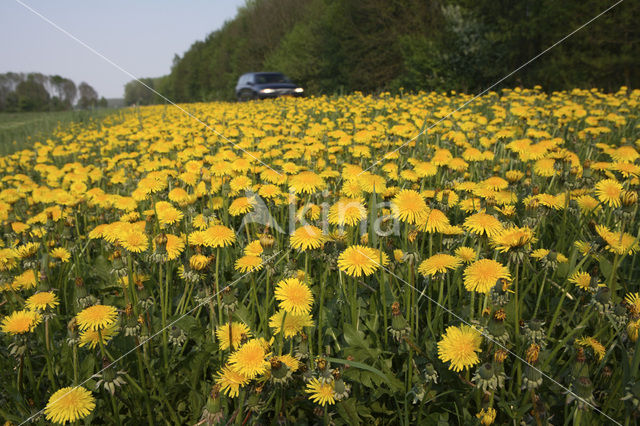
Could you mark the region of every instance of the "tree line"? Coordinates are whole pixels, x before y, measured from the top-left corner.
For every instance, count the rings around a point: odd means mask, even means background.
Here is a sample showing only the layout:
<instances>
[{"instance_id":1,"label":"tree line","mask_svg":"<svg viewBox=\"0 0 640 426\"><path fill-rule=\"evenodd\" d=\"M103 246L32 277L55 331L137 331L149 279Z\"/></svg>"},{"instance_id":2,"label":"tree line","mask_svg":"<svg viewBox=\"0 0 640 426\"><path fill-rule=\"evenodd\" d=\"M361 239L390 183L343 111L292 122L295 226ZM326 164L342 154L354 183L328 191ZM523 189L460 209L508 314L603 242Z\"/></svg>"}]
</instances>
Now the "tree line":
<instances>
[{"instance_id":1,"label":"tree line","mask_svg":"<svg viewBox=\"0 0 640 426\"><path fill-rule=\"evenodd\" d=\"M382 91L454 90L477 93L508 74L576 29L613 4L613 0L380 0L248 0L235 17L203 40L195 42L182 56L175 56L170 73L166 76L144 79L145 83L172 100L183 102L233 99L237 77L246 72L263 70L282 71L312 94L360 91L371 93ZM507 86L541 86L546 90L559 90L577 87L597 87L606 90L616 90L623 85L635 88L640 86L640 27L635 20L640 14L640 2L624 2L587 26L503 82ZM125 103L149 104L163 101L134 80L125 87Z\"/></svg>"},{"instance_id":2,"label":"tree line","mask_svg":"<svg viewBox=\"0 0 640 426\"><path fill-rule=\"evenodd\" d=\"M39 73L21 73L9 72L0 75L0 112L58 111L69 110L75 108L83 109L108 106L105 97L99 98L95 89L86 82L81 82L78 86L70 79L56 75L49 76Z\"/></svg>"}]
</instances>

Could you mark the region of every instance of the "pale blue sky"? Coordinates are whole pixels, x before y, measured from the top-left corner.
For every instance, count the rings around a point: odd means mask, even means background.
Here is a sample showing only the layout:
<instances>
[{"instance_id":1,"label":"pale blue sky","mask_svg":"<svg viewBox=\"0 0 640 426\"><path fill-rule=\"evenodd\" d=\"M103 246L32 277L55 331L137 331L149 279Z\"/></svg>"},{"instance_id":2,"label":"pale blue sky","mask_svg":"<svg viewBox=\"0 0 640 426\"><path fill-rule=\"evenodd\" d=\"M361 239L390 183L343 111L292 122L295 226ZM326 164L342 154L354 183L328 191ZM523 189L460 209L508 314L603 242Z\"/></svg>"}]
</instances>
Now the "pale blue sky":
<instances>
[{"instance_id":1,"label":"pale blue sky","mask_svg":"<svg viewBox=\"0 0 640 426\"><path fill-rule=\"evenodd\" d=\"M168 73L175 53L182 55L194 41L204 39L206 35L221 27L225 21L234 18L239 6L245 5L245 0L109 0L105 1L79 0L20 0L137 77L157 77ZM110 98L123 96L124 86L131 78L43 20L14 0L0 0L0 72L39 72L49 75L57 74L72 79L78 84L84 80L93 86L101 96Z\"/></svg>"}]
</instances>

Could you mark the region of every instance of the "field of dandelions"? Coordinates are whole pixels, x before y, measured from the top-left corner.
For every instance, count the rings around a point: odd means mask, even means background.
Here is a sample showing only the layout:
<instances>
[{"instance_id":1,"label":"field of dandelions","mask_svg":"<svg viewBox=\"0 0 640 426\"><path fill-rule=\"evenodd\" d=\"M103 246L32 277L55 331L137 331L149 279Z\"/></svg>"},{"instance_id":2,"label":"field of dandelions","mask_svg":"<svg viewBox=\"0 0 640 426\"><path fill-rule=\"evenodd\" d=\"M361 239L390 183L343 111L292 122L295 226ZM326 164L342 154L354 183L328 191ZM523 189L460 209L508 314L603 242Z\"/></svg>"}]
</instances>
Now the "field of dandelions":
<instances>
[{"instance_id":1,"label":"field of dandelions","mask_svg":"<svg viewBox=\"0 0 640 426\"><path fill-rule=\"evenodd\" d=\"M0 159L0 417L7 425L30 424L325 424L636 424L640 415L640 284L638 191L640 171L640 92L623 89L610 95L594 89L552 93L521 89L486 94L458 112L447 115L472 97L460 94L437 94L324 97L234 104L219 103L183 105L197 120L170 106L127 109L91 123L65 125L33 146Z\"/></svg>"}]
</instances>

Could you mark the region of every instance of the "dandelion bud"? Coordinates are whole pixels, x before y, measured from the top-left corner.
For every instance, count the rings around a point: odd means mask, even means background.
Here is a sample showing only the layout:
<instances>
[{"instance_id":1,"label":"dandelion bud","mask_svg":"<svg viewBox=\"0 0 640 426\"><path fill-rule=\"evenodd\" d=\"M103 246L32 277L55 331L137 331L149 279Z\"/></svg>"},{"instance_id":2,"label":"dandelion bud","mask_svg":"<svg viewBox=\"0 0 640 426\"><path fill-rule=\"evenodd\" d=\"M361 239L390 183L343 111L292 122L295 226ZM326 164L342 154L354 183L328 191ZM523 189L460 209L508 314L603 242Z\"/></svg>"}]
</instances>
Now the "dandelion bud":
<instances>
[{"instance_id":1,"label":"dandelion bud","mask_svg":"<svg viewBox=\"0 0 640 426\"><path fill-rule=\"evenodd\" d=\"M168 239L166 235L167 234L161 233L160 234L156 236L155 240L156 246L157 244L158 249L162 248L166 249L166 246Z\"/></svg>"},{"instance_id":2,"label":"dandelion bud","mask_svg":"<svg viewBox=\"0 0 640 426\"><path fill-rule=\"evenodd\" d=\"M305 332L301 332L295 337L297 344L295 355L299 360L306 360L309 356L309 346L308 337Z\"/></svg>"},{"instance_id":3,"label":"dandelion bud","mask_svg":"<svg viewBox=\"0 0 640 426\"><path fill-rule=\"evenodd\" d=\"M194 254L189 260L189 266L193 269L197 271L201 271L205 269L209 264L210 260L209 258L201 254Z\"/></svg>"},{"instance_id":4,"label":"dandelion bud","mask_svg":"<svg viewBox=\"0 0 640 426\"><path fill-rule=\"evenodd\" d=\"M584 402L585 401L589 402L593 404L595 401L593 397L593 384L589 377L583 376L579 377L574 381L573 386L575 393L580 399L578 401L578 408L584 410L589 409L589 405ZM578 398L573 397L569 402Z\"/></svg>"},{"instance_id":5,"label":"dandelion bud","mask_svg":"<svg viewBox=\"0 0 640 426\"><path fill-rule=\"evenodd\" d=\"M323 370L327 367L327 363L325 359L322 358L318 358L316 362L317 367L319 370Z\"/></svg>"},{"instance_id":6,"label":"dandelion bud","mask_svg":"<svg viewBox=\"0 0 640 426\"><path fill-rule=\"evenodd\" d=\"M369 235L366 233L365 233L361 235L360 240L362 244L367 245L369 241Z\"/></svg>"},{"instance_id":7,"label":"dandelion bud","mask_svg":"<svg viewBox=\"0 0 640 426\"><path fill-rule=\"evenodd\" d=\"M262 247L266 248L271 247L275 243L275 239L272 235L265 233L259 236L260 243Z\"/></svg>"},{"instance_id":8,"label":"dandelion bud","mask_svg":"<svg viewBox=\"0 0 640 426\"><path fill-rule=\"evenodd\" d=\"M238 302L237 297L235 291L230 288L232 287L225 287L222 291L221 305L226 313L233 312L237 306Z\"/></svg>"},{"instance_id":9,"label":"dandelion bud","mask_svg":"<svg viewBox=\"0 0 640 426\"><path fill-rule=\"evenodd\" d=\"M392 310L392 314L395 316L400 315L400 306L399 302L393 302L392 307L391 305Z\"/></svg>"},{"instance_id":10,"label":"dandelion bud","mask_svg":"<svg viewBox=\"0 0 640 426\"><path fill-rule=\"evenodd\" d=\"M506 329L504 324L504 320L506 317L505 311L501 309L496 311L489 322L488 330L492 337L497 341L504 344L509 341L509 335Z\"/></svg>"},{"instance_id":11,"label":"dandelion bud","mask_svg":"<svg viewBox=\"0 0 640 426\"><path fill-rule=\"evenodd\" d=\"M536 344L531 344L527 350L526 353L526 358L527 362L531 364L535 364L538 360L540 350L540 346Z\"/></svg>"},{"instance_id":12,"label":"dandelion bud","mask_svg":"<svg viewBox=\"0 0 640 426\"><path fill-rule=\"evenodd\" d=\"M506 350L502 349L498 349L494 354L494 361L498 363L503 363L506 359L508 355L508 353Z\"/></svg>"},{"instance_id":13,"label":"dandelion bud","mask_svg":"<svg viewBox=\"0 0 640 426\"><path fill-rule=\"evenodd\" d=\"M397 308L392 307L392 325L388 329L391 334L398 342L410 334L410 329L408 324L406 320L400 311L398 303ZM394 305L397 303L395 301Z\"/></svg>"},{"instance_id":14,"label":"dandelion bud","mask_svg":"<svg viewBox=\"0 0 640 426\"><path fill-rule=\"evenodd\" d=\"M632 206L637 203L638 199L638 193L635 191L631 191L627 190L622 193L621 198L621 199L623 206L628 207Z\"/></svg>"},{"instance_id":15,"label":"dandelion bud","mask_svg":"<svg viewBox=\"0 0 640 426\"><path fill-rule=\"evenodd\" d=\"M476 414L476 417L481 420L480 421L481 425L486 426L493 424L495 420L497 413L495 409L494 408L490 408L484 409L484 407L481 411Z\"/></svg>"}]
</instances>

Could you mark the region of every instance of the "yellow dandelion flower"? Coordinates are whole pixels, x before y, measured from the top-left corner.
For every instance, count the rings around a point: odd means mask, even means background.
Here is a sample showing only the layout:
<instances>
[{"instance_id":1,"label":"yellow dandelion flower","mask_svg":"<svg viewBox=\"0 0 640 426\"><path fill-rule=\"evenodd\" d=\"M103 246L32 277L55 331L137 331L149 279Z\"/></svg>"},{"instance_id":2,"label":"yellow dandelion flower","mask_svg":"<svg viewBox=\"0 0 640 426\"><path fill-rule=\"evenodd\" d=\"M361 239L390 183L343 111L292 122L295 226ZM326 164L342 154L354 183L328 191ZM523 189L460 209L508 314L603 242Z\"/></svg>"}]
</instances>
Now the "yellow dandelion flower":
<instances>
[{"instance_id":1,"label":"yellow dandelion flower","mask_svg":"<svg viewBox=\"0 0 640 426\"><path fill-rule=\"evenodd\" d=\"M16 250L20 258L27 258L35 254L39 248L41 244L34 242L30 242L28 243L17 247Z\"/></svg>"},{"instance_id":2,"label":"yellow dandelion flower","mask_svg":"<svg viewBox=\"0 0 640 426\"><path fill-rule=\"evenodd\" d=\"M84 330L89 329L94 330L103 329L114 324L118 317L117 309L113 306L105 305L95 305L85 309L77 314L76 317L77 323L80 330Z\"/></svg>"},{"instance_id":3,"label":"yellow dandelion flower","mask_svg":"<svg viewBox=\"0 0 640 426\"><path fill-rule=\"evenodd\" d=\"M639 335L640 329L640 319L636 319L638 320L631 320L627 325L627 326L626 330L630 340L634 343L637 341Z\"/></svg>"},{"instance_id":4,"label":"yellow dandelion flower","mask_svg":"<svg viewBox=\"0 0 640 426\"><path fill-rule=\"evenodd\" d=\"M576 198L576 201L581 212L585 214L598 211L600 208L598 201L594 198L588 195L583 195Z\"/></svg>"},{"instance_id":5,"label":"yellow dandelion flower","mask_svg":"<svg viewBox=\"0 0 640 426\"><path fill-rule=\"evenodd\" d=\"M133 229L126 232L118 238L120 245L127 250L134 253L140 253L146 251L149 245L148 236L142 232Z\"/></svg>"},{"instance_id":6,"label":"yellow dandelion flower","mask_svg":"<svg viewBox=\"0 0 640 426\"><path fill-rule=\"evenodd\" d=\"M614 253L621 255L626 254L631 255L640 249L640 245L634 236L627 233L624 233L611 231L606 227L602 225L596 225L596 231L607 243L606 249Z\"/></svg>"},{"instance_id":7,"label":"yellow dandelion flower","mask_svg":"<svg viewBox=\"0 0 640 426\"><path fill-rule=\"evenodd\" d=\"M358 199L342 199L329 208L328 219L330 224L342 226L346 225L351 226L355 226L362 220L366 218L367 212L363 204Z\"/></svg>"},{"instance_id":8,"label":"yellow dandelion flower","mask_svg":"<svg viewBox=\"0 0 640 426\"><path fill-rule=\"evenodd\" d=\"M45 310L48 308L53 308L59 304L58 297L51 291L46 292L39 292L29 297L25 302L25 306L28 310L35 311L40 311Z\"/></svg>"},{"instance_id":9,"label":"yellow dandelion flower","mask_svg":"<svg viewBox=\"0 0 640 426\"><path fill-rule=\"evenodd\" d=\"M118 331L116 323L109 325L102 329L87 329L80 332L79 339L80 339L79 346L82 347L87 346L91 349L93 349L100 344L101 339L103 344L107 344L117 333Z\"/></svg>"},{"instance_id":10,"label":"yellow dandelion flower","mask_svg":"<svg viewBox=\"0 0 640 426\"><path fill-rule=\"evenodd\" d=\"M206 231L195 231L189 234L188 237L187 241L190 246L206 246L207 244L207 238L205 232Z\"/></svg>"},{"instance_id":11,"label":"yellow dandelion flower","mask_svg":"<svg viewBox=\"0 0 640 426\"><path fill-rule=\"evenodd\" d=\"M237 322L230 323L227 323L217 327L216 331L216 335L219 341L220 350L233 349L238 348L242 341L247 338L250 338L252 334L248 326L243 323Z\"/></svg>"},{"instance_id":12,"label":"yellow dandelion flower","mask_svg":"<svg viewBox=\"0 0 640 426\"><path fill-rule=\"evenodd\" d=\"M312 225L306 225L295 230L291 235L290 242L292 247L299 250L304 251L321 247L326 240L325 236L322 234L322 230Z\"/></svg>"},{"instance_id":13,"label":"yellow dandelion flower","mask_svg":"<svg viewBox=\"0 0 640 426\"><path fill-rule=\"evenodd\" d=\"M458 372L466 368L474 366L480 362L478 355L481 350L482 337L480 333L472 327L465 325L461 325L460 327L450 326L447 329L442 339L438 343L438 356L441 361L451 363L448 369Z\"/></svg>"},{"instance_id":14,"label":"yellow dandelion flower","mask_svg":"<svg viewBox=\"0 0 640 426\"><path fill-rule=\"evenodd\" d=\"M473 233L480 235L486 235L491 237L499 233L503 230L503 227L499 220L494 216L481 212L479 212L466 218L463 224L464 228Z\"/></svg>"},{"instance_id":15,"label":"yellow dandelion flower","mask_svg":"<svg viewBox=\"0 0 640 426\"><path fill-rule=\"evenodd\" d=\"M210 227L204 231L204 235L205 245L209 247L225 247L232 244L236 240L236 236L234 231L223 225L215 225Z\"/></svg>"},{"instance_id":16,"label":"yellow dandelion flower","mask_svg":"<svg viewBox=\"0 0 640 426\"><path fill-rule=\"evenodd\" d=\"M20 222L12 222L11 224L11 228L13 232L17 234L21 234L29 229L30 226L24 223Z\"/></svg>"},{"instance_id":17,"label":"yellow dandelion flower","mask_svg":"<svg viewBox=\"0 0 640 426\"><path fill-rule=\"evenodd\" d=\"M158 221L160 224L161 228L174 224L180 221L184 216L182 212L174 207L171 203L164 201L158 201L155 205L155 212L157 216Z\"/></svg>"},{"instance_id":18,"label":"yellow dandelion flower","mask_svg":"<svg viewBox=\"0 0 640 426\"><path fill-rule=\"evenodd\" d=\"M462 246L457 248L454 252L456 256L460 258L463 262L468 264L471 263L477 259L477 254L476 250L470 247Z\"/></svg>"},{"instance_id":19,"label":"yellow dandelion flower","mask_svg":"<svg viewBox=\"0 0 640 426\"><path fill-rule=\"evenodd\" d=\"M23 310L21 311L16 311L9 315L4 317L0 325L0 330L11 335L22 334L33 331L34 328L41 322L42 318L40 314L36 312L28 310Z\"/></svg>"},{"instance_id":20,"label":"yellow dandelion flower","mask_svg":"<svg viewBox=\"0 0 640 426\"><path fill-rule=\"evenodd\" d=\"M507 252L512 249L516 249L535 242L536 240L533 233L533 230L527 227L522 227L510 226L512 227L505 228L501 230L496 234L491 237L491 245L501 252Z\"/></svg>"},{"instance_id":21,"label":"yellow dandelion flower","mask_svg":"<svg viewBox=\"0 0 640 426\"><path fill-rule=\"evenodd\" d=\"M166 248L168 260L173 260L179 257L184 250L185 246L185 242L181 237L171 234L166 234L167 239Z\"/></svg>"},{"instance_id":22,"label":"yellow dandelion flower","mask_svg":"<svg viewBox=\"0 0 640 426\"><path fill-rule=\"evenodd\" d=\"M335 404L334 382L326 383L321 383L318 379L314 378L308 382L306 387L305 392L310 394L309 398L310 400L323 406L327 404L331 405Z\"/></svg>"},{"instance_id":23,"label":"yellow dandelion flower","mask_svg":"<svg viewBox=\"0 0 640 426\"><path fill-rule=\"evenodd\" d=\"M276 284L274 293L276 300L280 301L280 307L287 312L297 314L310 312L313 301L313 295L307 285L295 278L290 278L281 281Z\"/></svg>"},{"instance_id":24,"label":"yellow dandelion flower","mask_svg":"<svg viewBox=\"0 0 640 426\"><path fill-rule=\"evenodd\" d=\"M450 223L448 218L445 213L440 210L436 209L430 209L424 216L420 218L416 225L418 230L423 232L432 233L444 232L450 227Z\"/></svg>"},{"instance_id":25,"label":"yellow dandelion flower","mask_svg":"<svg viewBox=\"0 0 640 426\"><path fill-rule=\"evenodd\" d=\"M240 387L244 386L249 383L251 379L242 374L237 372L227 365L222 368L216 379L216 383L219 385L222 392L229 397L234 398L238 396Z\"/></svg>"},{"instance_id":26,"label":"yellow dandelion flower","mask_svg":"<svg viewBox=\"0 0 640 426\"><path fill-rule=\"evenodd\" d=\"M244 254L250 256L260 256L263 252L263 248L261 243L260 240L255 240L248 244L244 249Z\"/></svg>"},{"instance_id":27,"label":"yellow dandelion flower","mask_svg":"<svg viewBox=\"0 0 640 426\"><path fill-rule=\"evenodd\" d=\"M36 287L36 279L35 270L29 269L14 278L14 280L11 287L17 290L24 289L30 289Z\"/></svg>"},{"instance_id":28,"label":"yellow dandelion flower","mask_svg":"<svg viewBox=\"0 0 640 426\"><path fill-rule=\"evenodd\" d=\"M376 249L360 245L355 245L349 247L342 252L338 259L338 266L340 270L351 276L358 277L363 275L367 276L372 274L380 267L385 267L388 263L388 256L384 253Z\"/></svg>"},{"instance_id":29,"label":"yellow dandelion flower","mask_svg":"<svg viewBox=\"0 0 640 426\"><path fill-rule=\"evenodd\" d=\"M270 199L276 198L282 195L282 191L281 190L278 186L272 184L268 184L260 187L258 191L258 195L263 198Z\"/></svg>"},{"instance_id":30,"label":"yellow dandelion flower","mask_svg":"<svg viewBox=\"0 0 640 426\"><path fill-rule=\"evenodd\" d=\"M640 316L640 294L636 292L637 293L630 293L626 295L624 300L631 312L634 317Z\"/></svg>"},{"instance_id":31,"label":"yellow dandelion flower","mask_svg":"<svg viewBox=\"0 0 640 426\"><path fill-rule=\"evenodd\" d=\"M51 250L50 255L55 258L59 259L61 262L65 263L69 262L71 256L70 252L66 249L62 247L58 247Z\"/></svg>"},{"instance_id":32,"label":"yellow dandelion flower","mask_svg":"<svg viewBox=\"0 0 640 426\"><path fill-rule=\"evenodd\" d=\"M195 254L190 257L189 262L189 266L193 269L199 271L201 271L205 269L209 264L211 260L210 258L201 254Z\"/></svg>"},{"instance_id":33,"label":"yellow dandelion flower","mask_svg":"<svg viewBox=\"0 0 640 426\"><path fill-rule=\"evenodd\" d=\"M550 252L548 249L540 248L533 251L530 256L533 258L540 260L541 259L547 256Z\"/></svg>"},{"instance_id":34,"label":"yellow dandelion flower","mask_svg":"<svg viewBox=\"0 0 640 426\"><path fill-rule=\"evenodd\" d=\"M182 188L177 187L172 189L168 194L168 199L182 206L189 204L192 200L192 196L189 195L187 191Z\"/></svg>"},{"instance_id":35,"label":"yellow dandelion flower","mask_svg":"<svg viewBox=\"0 0 640 426\"><path fill-rule=\"evenodd\" d=\"M416 191L406 189L401 191L392 199L391 203L392 211L395 217L401 221L413 224L420 222L429 211L423 197Z\"/></svg>"},{"instance_id":36,"label":"yellow dandelion flower","mask_svg":"<svg viewBox=\"0 0 640 426\"><path fill-rule=\"evenodd\" d=\"M86 417L92 412L95 407L95 399L91 392L80 386L68 387L62 388L55 392L50 398L44 410L45 415L47 420L60 424L65 424L68 422L74 422L82 419Z\"/></svg>"},{"instance_id":37,"label":"yellow dandelion flower","mask_svg":"<svg viewBox=\"0 0 640 426\"><path fill-rule=\"evenodd\" d=\"M590 337L582 337L576 340L576 345L584 347L590 347L600 362L603 359L606 352L606 348L596 339L594 337Z\"/></svg>"},{"instance_id":38,"label":"yellow dandelion flower","mask_svg":"<svg viewBox=\"0 0 640 426\"><path fill-rule=\"evenodd\" d=\"M445 273L449 270L455 270L462 262L460 258L447 254L436 254L423 261L418 267L418 271L424 276L434 276L438 274Z\"/></svg>"},{"instance_id":39,"label":"yellow dandelion flower","mask_svg":"<svg viewBox=\"0 0 640 426\"><path fill-rule=\"evenodd\" d=\"M466 268L464 272L464 280L465 288L470 291L475 291L481 293L488 293L492 287L496 284L499 279L503 279L510 280L510 274L507 267L496 261L491 259L481 259L476 261Z\"/></svg>"},{"instance_id":40,"label":"yellow dandelion flower","mask_svg":"<svg viewBox=\"0 0 640 426\"><path fill-rule=\"evenodd\" d=\"M599 200L603 203L611 207L618 208L621 204L621 196L623 191L623 187L617 180L613 179L606 179L598 182L595 186L595 190Z\"/></svg>"},{"instance_id":41,"label":"yellow dandelion flower","mask_svg":"<svg viewBox=\"0 0 640 426\"><path fill-rule=\"evenodd\" d=\"M284 310L279 310L269 318L269 326L274 329L274 334L278 335L283 329L283 334L285 338L293 337L302 332L304 327L313 327L314 323L310 314L306 313L296 314L292 313L288 313Z\"/></svg>"},{"instance_id":42,"label":"yellow dandelion flower","mask_svg":"<svg viewBox=\"0 0 640 426\"><path fill-rule=\"evenodd\" d=\"M518 170L510 170L505 173L506 178L509 182L514 183L518 181L524 177L524 173L522 171Z\"/></svg>"},{"instance_id":43,"label":"yellow dandelion flower","mask_svg":"<svg viewBox=\"0 0 640 426\"><path fill-rule=\"evenodd\" d=\"M589 290L591 286L592 278L590 274L583 272L578 271L571 275L568 279L568 281L575 284L575 285L583 290ZM603 285L598 283L598 287Z\"/></svg>"},{"instance_id":44,"label":"yellow dandelion flower","mask_svg":"<svg viewBox=\"0 0 640 426\"><path fill-rule=\"evenodd\" d=\"M246 255L241 257L236 260L234 266L235 270L239 271L243 273L246 273L254 271L259 271L262 267L262 259L260 256Z\"/></svg>"},{"instance_id":45,"label":"yellow dandelion flower","mask_svg":"<svg viewBox=\"0 0 640 426\"><path fill-rule=\"evenodd\" d=\"M228 209L229 214L233 216L238 216L249 212L254 209L255 204L255 200L251 197L241 197L234 200L231 204Z\"/></svg>"},{"instance_id":46,"label":"yellow dandelion flower","mask_svg":"<svg viewBox=\"0 0 640 426\"><path fill-rule=\"evenodd\" d=\"M264 373L270 365L266 359L269 355L260 340L256 339L251 339L230 355L229 362L231 369L237 373L241 374L250 379Z\"/></svg>"},{"instance_id":47,"label":"yellow dandelion flower","mask_svg":"<svg viewBox=\"0 0 640 426\"><path fill-rule=\"evenodd\" d=\"M480 420L480 424L484 426L488 426L493 424L495 420L497 413L497 411L493 408L487 408L486 410L484 407L481 411L476 414L476 417Z\"/></svg>"},{"instance_id":48,"label":"yellow dandelion flower","mask_svg":"<svg viewBox=\"0 0 640 426\"><path fill-rule=\"evenodd\" d=\"M305 171L293 176L289 180L289 185L293 192L297 194L312 194L320 190L324 189L325 185L324 179L322 177L311 171Z\"/></svg>"},{"instance_id":49,"label":"yellow dandelion flower","mask_svg":"<svg viewBox=\"0 0 640 426\"><path fill-rule=\"evenodd\" d=\"M297 371L300 366L300 361L294 357L288 354L283 354L285 355L275 356L271 360L282 362L281 363L285 364L290 371L293 372Z\"/></svg>"},{"instance_id":50,"label":"yellow dandelion flower","mask_svg":"<svg viewBox=\"0 0 640 426\"><path fill-rule=\"evenodd\" d=\"M350 179L346 179L341 188L341 193L348 197L352 199L356 199L362 195L363 191L362 187L360 183L357 179L352 178Z\"/></svg>"}]
</instances>

